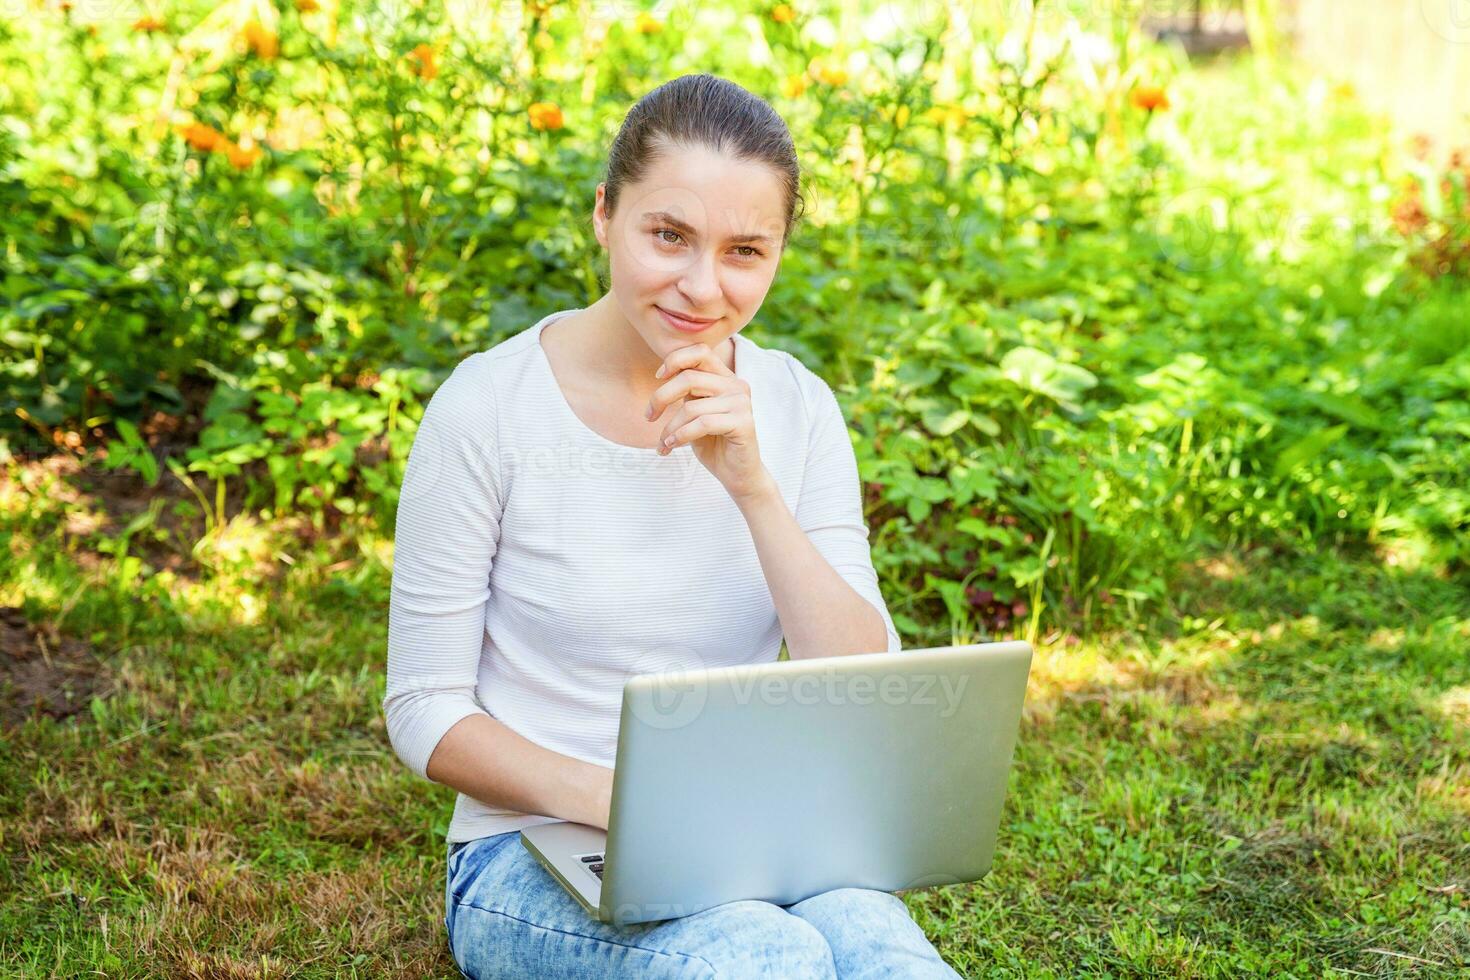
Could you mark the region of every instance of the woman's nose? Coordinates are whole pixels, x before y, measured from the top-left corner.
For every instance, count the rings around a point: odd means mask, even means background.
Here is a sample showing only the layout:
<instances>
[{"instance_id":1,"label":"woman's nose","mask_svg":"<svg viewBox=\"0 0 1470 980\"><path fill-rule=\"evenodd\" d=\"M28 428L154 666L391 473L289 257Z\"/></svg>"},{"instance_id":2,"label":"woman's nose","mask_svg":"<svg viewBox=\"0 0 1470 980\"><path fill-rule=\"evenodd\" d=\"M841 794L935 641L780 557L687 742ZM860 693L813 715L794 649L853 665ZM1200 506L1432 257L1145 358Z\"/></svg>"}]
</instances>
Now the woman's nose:
<instances>
[{"instance_id":1,"label":"woman's nose","mask_svg":"<svg viewBox=\"0 0 1470 980\"><path fill-rule=\"evenodd\" d=\"M707 254L702 254L688 265L679 285L681 291L697 309L709 304L719 297L719 284L712 257Z\"/></svg>"}]
</instances>

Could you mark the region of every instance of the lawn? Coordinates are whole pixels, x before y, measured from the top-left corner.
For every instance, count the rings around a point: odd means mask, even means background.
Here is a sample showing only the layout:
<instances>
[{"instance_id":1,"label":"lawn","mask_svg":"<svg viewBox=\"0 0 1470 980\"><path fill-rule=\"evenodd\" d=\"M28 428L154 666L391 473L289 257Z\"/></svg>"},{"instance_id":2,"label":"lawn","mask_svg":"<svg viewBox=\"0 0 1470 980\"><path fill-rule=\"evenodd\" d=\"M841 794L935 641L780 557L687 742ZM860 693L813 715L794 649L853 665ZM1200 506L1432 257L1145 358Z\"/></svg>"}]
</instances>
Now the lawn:
<instances>
[{"instance_id":1,"label":"lawn","mask_svg":"<svg viewBox=\"0 0 1470 980\"><path fill-rule=\"evenodd\" d=\"M211 555L183 557L192 530L166 506L150 519L142 482L62 465L13 460L0 493L0 530L12 568L0 593L10 673L26 669L32 703L5 702L0 971L27 976L455 976L442 925L443 835L454 793L415 779L390 753L379 708L390 545L367 531L319 538L237 516ZM1122 634L1041 636L993 871L981 882L906 893L911 908L946 958L966 976L1452 976L1470 967L1470 599L1464 584L1385 568L1369 556L1219 553L1181 569L1169 612ZM163 570L140 581L135 560Z\"/></svg>"}]
</instances>

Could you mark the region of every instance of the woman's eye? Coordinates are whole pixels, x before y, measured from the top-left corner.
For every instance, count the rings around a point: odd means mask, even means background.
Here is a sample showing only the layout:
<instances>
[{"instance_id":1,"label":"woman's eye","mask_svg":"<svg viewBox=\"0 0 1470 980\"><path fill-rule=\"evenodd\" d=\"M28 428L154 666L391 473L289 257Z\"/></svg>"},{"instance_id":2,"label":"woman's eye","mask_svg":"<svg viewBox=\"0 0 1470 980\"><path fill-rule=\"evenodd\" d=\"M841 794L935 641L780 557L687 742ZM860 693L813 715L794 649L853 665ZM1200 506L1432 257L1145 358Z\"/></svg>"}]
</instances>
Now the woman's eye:
<instances>
[{"instance_id":1,"label":"woman's eye","mask_svg":"<svg viewBox=\"0 0 1470 980\"><path fill-rule=\"evenodd\" d=\"M682 234L672 229L660 228L652 232L658 242L665 245L678 245L683 243ZM761 252L754 246L742 245L734 247L738 256L744 258L752 258L761 256Z\"/></svg>"}]
</instances>

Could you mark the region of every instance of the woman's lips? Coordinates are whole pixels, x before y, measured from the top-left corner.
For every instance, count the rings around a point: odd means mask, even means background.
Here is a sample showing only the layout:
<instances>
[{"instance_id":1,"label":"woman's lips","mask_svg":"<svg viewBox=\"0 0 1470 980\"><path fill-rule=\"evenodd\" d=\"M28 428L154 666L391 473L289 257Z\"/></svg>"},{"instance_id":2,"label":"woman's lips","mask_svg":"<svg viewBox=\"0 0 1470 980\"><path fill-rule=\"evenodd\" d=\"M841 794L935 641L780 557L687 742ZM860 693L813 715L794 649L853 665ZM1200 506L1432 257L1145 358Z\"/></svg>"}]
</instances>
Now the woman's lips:
<instances>
[{"instance_id":1,"label":"woman's lips","mask_svg":"<svg viewBox=\"0 0 1470 980\"><path fill-rule=\"evenodd\" d=\"M703 321L690 320L670 312L661 307L655 306L667 323L675 329L685 333L696 333L701 332L716 323L718 319Z\"/></svg>"}]
</instances>

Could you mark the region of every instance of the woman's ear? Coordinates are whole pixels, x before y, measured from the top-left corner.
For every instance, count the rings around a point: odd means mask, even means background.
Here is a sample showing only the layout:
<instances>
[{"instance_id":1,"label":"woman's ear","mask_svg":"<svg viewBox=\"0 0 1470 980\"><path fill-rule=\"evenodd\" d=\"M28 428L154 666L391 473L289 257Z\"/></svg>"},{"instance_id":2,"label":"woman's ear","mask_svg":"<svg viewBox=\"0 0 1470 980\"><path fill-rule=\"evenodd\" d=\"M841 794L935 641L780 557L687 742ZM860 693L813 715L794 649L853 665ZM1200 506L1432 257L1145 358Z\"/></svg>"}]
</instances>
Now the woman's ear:
<instances>
[{"instance_id":1,"label":"woman's ear","mask_svg":"<svg viewBox=\"0 0 1470 980\"><path fill-rule=\"evenodd\" d=\"M599 243L605 250L608 246L607 221L608 221L605 210L605 182L600 182L597 186L593 214L594 233Z\"/></svg>"}]
</instances>

